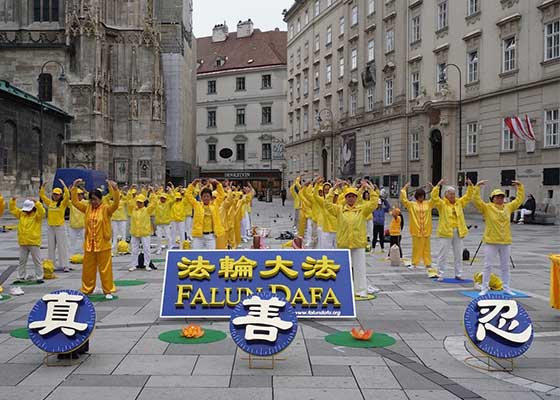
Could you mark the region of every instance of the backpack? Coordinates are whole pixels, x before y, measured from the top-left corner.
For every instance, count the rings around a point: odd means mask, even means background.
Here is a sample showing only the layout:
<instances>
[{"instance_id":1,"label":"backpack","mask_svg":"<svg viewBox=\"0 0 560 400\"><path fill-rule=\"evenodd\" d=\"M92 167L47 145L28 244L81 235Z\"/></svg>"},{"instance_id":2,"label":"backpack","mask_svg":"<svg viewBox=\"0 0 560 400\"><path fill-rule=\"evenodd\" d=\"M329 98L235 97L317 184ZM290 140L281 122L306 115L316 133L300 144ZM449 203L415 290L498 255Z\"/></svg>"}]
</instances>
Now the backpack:
<instances>
[{"instance_id":1,"label":"backpack","mask_svg":"<svg viewBox=\"0 0 560 400\"><path fill-rule=\"evenodd\" d=\"M470 259L470 253L468 249L464 249L462 253L462 260L465 261L469 261Z\"/></svg>"},{"instance_id":2,"label":"backpack","mask_svg":"<svg viewBox=\"0 0 560 400\"><path fill-rule=\"evenodd\" d=\"M401 262L400 253L399 247L395 244L390 249L389 253L390 265L393 266L400 266Z\"/></svg>"},{"instance_id":3,"label":"backpack","mask_svg":"<svg viewBox=\"0 0 560 400\"><path fill-rule=\"evenodd\" d=\"M136 268L145 268L144 258L144 254L142 253L141 252L138 256L137 264Z\"/></svg>"}]
</instances>

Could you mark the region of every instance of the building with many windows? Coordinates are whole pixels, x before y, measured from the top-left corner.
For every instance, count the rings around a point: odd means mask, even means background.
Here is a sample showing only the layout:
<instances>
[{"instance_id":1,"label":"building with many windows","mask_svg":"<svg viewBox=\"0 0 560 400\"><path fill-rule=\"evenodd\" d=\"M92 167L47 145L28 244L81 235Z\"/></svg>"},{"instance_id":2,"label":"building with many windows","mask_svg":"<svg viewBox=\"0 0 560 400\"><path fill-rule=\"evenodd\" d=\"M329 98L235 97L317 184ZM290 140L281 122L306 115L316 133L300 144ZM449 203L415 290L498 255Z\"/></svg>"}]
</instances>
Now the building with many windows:
<instances>
[{"instance_id":1,"label":"building with many windows","mask_svg":"<svg viewBox=\"0 0 560 400\"><path fill-rule=\"evenodd\" d=\"M279 30L264 32L253 28L253 23L250 19L237 25L237 32L230 33L226 24L215 25L212 37L197 38L198 58L197 83L197 154L202 176L241 181L250 181L258 191L271 187L278 192L282 186L284 163L284 138L286 131L286 45L287 33Z\"/></svg>"},{"instance_id":2,"label":"building with many windows","mask_svg":"<svg viewBox=\"0 0 560 400\"><path fill-rule=\"evenodd\" d=\"M489 2L477 0L299 0L283 15L288 26L288 129L286 140L288 180L292 181L299 175L310 177L316 173L346 177L369 176L390 189L391 195L397 196L399 188L409 180L415 188L445 176L451 184L460 184L464 177L489 180L492 186L501 186L508 192L513 178L524 181L539 202L560 204L560 0L538 0L534 1L500 0ZM523 131L529 131L526 119L530 121L536 140L526 142L522 133L518 139L505 123L505 118L519 116L523 122Z\"/></svg>"}]
</instances>

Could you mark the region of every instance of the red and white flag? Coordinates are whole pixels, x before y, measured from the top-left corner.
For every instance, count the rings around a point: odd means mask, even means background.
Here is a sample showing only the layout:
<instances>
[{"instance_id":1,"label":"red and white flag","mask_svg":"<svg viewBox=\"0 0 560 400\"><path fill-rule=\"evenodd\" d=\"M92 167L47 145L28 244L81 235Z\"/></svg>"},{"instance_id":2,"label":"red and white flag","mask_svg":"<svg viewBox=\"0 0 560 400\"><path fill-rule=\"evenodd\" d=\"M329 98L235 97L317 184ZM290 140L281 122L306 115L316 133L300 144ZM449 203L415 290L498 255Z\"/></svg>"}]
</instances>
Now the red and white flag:
<instances>
[{"instance_id":1,"label":"red and white flag","mask_svg":"<svg viewBox=\"0 0 560 400\"><path fill-rule=\"evenodd\" d=\"M504 121L506 125L510 130L519 140L526 141L535 141L535 135L529 118L526 115L526 121L527 127L525 127L521 118L517 116L512 117L507 117Z\"/></svg>"},{"instance_id":2,"label":"red and white flag","mask_svg":"<svg viewBox=\"0 0 560 400\"><path fill-rule=\"evenodd\" d=\"M536 136L533 129L532 124L527 114L525 118L526 122L526 129L527 133L532 141L534 141L536 140Z\"/></svg>"}]
</instances>

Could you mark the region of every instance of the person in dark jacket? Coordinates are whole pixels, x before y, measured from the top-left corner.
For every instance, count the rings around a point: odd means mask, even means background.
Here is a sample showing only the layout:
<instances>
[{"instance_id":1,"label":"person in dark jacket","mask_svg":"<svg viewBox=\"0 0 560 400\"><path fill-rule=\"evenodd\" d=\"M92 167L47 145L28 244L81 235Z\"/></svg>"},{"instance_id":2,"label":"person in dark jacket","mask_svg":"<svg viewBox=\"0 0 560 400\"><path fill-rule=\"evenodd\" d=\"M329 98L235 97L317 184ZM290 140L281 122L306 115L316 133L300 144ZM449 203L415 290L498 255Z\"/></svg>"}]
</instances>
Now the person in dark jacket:
<instances>
[{"instance_id":1,"label":"person in dark jacket","mask_svg":"<svg viewBox=\"0 0 560 400\"><path fill-rule=\"evenodd\" d=\"M536 209L536 202L534 196L530 193L524 205L518 210L514 211L513 217L513 221L519 224L524 224L524 220L526 215L533 215Z\"/></svg>"},{"instance_id":2,"label":"person in dark jacket","mask_svg":"<svg viewBox=\"0 0 560 400\"><path fill-rule=\"evenodd\" d=\"M374 210L373 215L373 230L372 251L374 251L376 246L377 240L379 240L382 252L384 249L384 245L385 237L384 239L385 219L385 214L389 213L390 207L389 202L385 199L378 199L378 207Z\"/></svg>"},{"instance_id":3,"label":"person in dark jacket","mask_svg":"<svg viewBox=\"0 0 560 400\"><path fill-rule=\"evenodd\" d=\"M282 207L283 206L285 206L285 202L287 197L287 193L286 189L282 189L281 192Z\"/></svg>"}]
</instances>

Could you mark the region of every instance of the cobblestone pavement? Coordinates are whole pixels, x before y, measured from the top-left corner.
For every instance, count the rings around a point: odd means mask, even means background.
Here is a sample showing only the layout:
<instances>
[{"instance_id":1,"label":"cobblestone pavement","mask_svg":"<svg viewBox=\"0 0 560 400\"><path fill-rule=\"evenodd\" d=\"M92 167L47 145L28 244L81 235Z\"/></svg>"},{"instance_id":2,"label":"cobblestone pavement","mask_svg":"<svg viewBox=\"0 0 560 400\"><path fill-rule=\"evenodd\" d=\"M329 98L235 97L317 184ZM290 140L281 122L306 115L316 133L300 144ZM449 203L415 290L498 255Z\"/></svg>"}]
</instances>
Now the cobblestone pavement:
<instances>
[{"instance_id":1,"label":"cobblestone pavement","mask_svg":"<svg viewBox=\"0 0 560 400\"><path fill-rule=\"evenodd\" d=\"M335 399L470 399L517 400L560 399L560 312L548 306L549 265L548 254L559 252L559 226L514 225L512 255L516 267L512 272L512 286L532 296L518 301L529 311L535 327L535 340L530 350L517 361L513 372L484 372L466 365L463 360L476 352L464 340L462 321L464 310L470 299L458 293L471 285L449 285L430 281L424 271L413 272L403 267L391 267L380 252L368 254L368 280L384 291L375 300L356 303L359 322L365 326L394 336L398 343L385 349L355 349L336 347L324 341L324 335L356 326L356 321L315 320L302 322L296 338L274 370L250 370L230 338L216 344L189 346L163 343L157 339L160 332L181 327L181 322L162 321L158 319L163 270L149 272L128 272L128 256L114 258L115 279L141 279L147 283L142 286L118 288L119 300L96 304L98 323L91 342L90 355L82 358L80 364L69 367L47 367L42 365L43 355L29 340L12 338L8 333L15 328L24 327L31 307L42 294L56 289L79 288L80 268L39 286L24 287L26 295L0 302L0 400L64 399L78 397L82 400L105 398L118 399L177 399L186 397L199 399L315 399L325 396ZM276 200L274 205L256 202L253 217L257 225L271 227L273 237L291 228L291 202L282 207ZM0 234L0 273L16 263L18 251L15 231ZM469 216L468 221L473 227L465 245L473 254L481 238L483 225L479 216ZM482 253L471 267L465 264L465 277L482 269ZM203 325L227 331L227 323L203 321ZM410 239L405 232L403 243L404 257L410 256ZM280 248L282 240L267 239L267 245ZM435 256L438 246L437 239L432 241L432 251ZM4 217L2 225L14 224L13 220ZM14 280L15 273L3 287Z\"/></svg>"}]
</instances>

